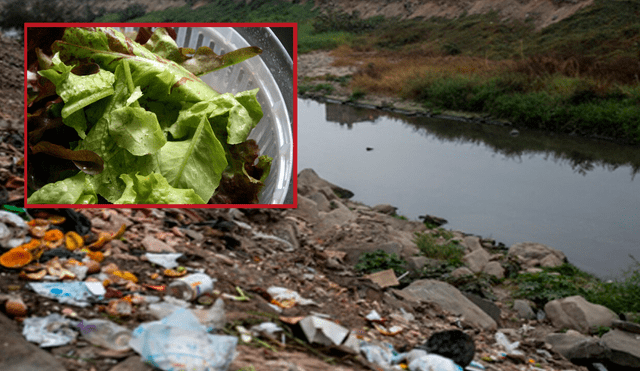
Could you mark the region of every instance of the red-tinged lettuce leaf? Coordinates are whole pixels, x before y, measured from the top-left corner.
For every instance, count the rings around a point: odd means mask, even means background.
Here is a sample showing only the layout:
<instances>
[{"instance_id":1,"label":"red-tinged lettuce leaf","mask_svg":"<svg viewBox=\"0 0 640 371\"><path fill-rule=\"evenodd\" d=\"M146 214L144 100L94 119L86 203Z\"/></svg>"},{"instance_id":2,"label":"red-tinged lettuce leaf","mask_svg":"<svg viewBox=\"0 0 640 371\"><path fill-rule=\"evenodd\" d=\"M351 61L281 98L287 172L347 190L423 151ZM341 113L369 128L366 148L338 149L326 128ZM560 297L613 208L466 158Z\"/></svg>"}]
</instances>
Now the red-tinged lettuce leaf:
<instances>
[{"instance_id":1,"label":"red-tinged lettuce leaf","mask_svg":"<svg viewBox=\"0 0 640 371\"><path fill-rule=\"evenodd\" d=\"M46 141L42 141L30 147L32 154L42 153L59 158L70 160L83 172L90 175L95 175L101 173L104 168L104 160L94 152L89 150L71 150L61 146Z\"/></svg>"},{"instance_id":2,"label":"red-tinged lettuce leaf","mask_svg":"<svg viewBox=\"0 0 640 371\"><path fill-rule=\"evenodd\" d=\"M254 46L242 48L222 55L218 55L209 47L204 46L199 48L192 57L187 59L183 62L180 65L197 76L201 76L214 71L239 63L262 53L261 49Z\"/></svg>"},{"instance_id":3,"label":"red-tinged lettuce leaf","mask_svg":"<svg viewBox=\"0 0 640 371\"><path fill-rule=\"evenodd\" d=\"M127 59L131 68L131 73L134 85L141 87L144 95L151 99L163 101L182 102L195 102L211 99L218 95L217 93L193 74L176 63L157 55L111 28L67 28L62 39L54 43L53 50L60 52L62 60L67 62L83 60L95 62L104 69L113 72L123 59Z\"/></svg>"},{"instance_id":4,"label":"red-tinged lettuce leaf","mask_svg":"<svg viewBox=\"0 0 640 371\"><path fill-rule=\"evenodd\" d=\"M246 142L236 145L231 145L227 154L227 159L229 162L229 167L223 172L220 184L212 200L212 203L231 204L254 204L259 202L258 196L264 185L265 181L269 174L272 160L269 156L259 156L259 149L257 143L253 140L247 140ZM254 165L257 158L258 162Z\"/></svg>"},{"instance_id":5,"label":"red-tinged lettuce leaf","mask_svg":"<svg viewBox=\"0 0 640 371\"><path fill-rule=\"evenodd\" d=\"M205 204L206 202L192 189L181 189L172 187L162 175L155 173L145 176L141 175L137 174L122 174L120 177L126 185L126 187L121 197L113 203L118 204Z\"/></svg>"}]
</instances>

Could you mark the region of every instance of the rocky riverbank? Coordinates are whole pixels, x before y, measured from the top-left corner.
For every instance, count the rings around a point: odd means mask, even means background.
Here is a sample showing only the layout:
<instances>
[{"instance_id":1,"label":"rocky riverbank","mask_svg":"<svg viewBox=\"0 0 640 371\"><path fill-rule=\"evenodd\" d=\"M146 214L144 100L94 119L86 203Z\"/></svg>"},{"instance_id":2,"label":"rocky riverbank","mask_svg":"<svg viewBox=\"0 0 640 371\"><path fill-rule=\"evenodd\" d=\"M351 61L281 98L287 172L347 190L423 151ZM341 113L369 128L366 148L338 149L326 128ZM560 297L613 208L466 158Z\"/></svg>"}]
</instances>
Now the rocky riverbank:
<instances>
[{"instance_id":1,"label":"rocky riverbank","mask_svg":"<svg viewBox=\"0 0 640 371\"><path fill-rule=\"evenodd\" d=\"M19 273L20 269L0 267L1 306L0 344L5 344L0 361L2 370L23 370L38 366L40 370L74 370L114 371L152 369L132 348L117 351L94 346L72 326L63 333L76 335L65 345L43 348L27 341L22 333L26 319L58 313L71 320L105 318L131 330L162 316L150 306L157 299L169 302L168 294L161 289L175 280L145 257L146 253L181 253L178 263L191 273L198 269L216 279L214 298L223 298L225 315L216 332L240 336L240 329L270 320L287 329L283 338L258 335L237 345L237 354L228 370L328 370L390 370L398 367L367 356L367 345L384 349L386 342L398 352L408 352L442 331L461 330L473 340L473 369L502 370L586 370L585 364L601 363L613 370L620 366L640 369L639 341L635 323L619 321L612 311L576 297L553 301L539 311L527 300L514 300L508 288L497 283L491 289L495 296L492 300L458 289L441 278L415 279L424 268L439 263L422 255L415 241L415 233L437 236L436 244L452 240L464 251L464 266L449 275L475 279L490 275L499 278L512 269L534 271L565 262L563 254L553 249L536 243L519 243L507 249L491 240L455 231L445 238L441 229L394 216L395 208L389 205L368 206L348 199L354 194L319 177L313 170L305 169L298 176L298 209L78 209L81 216L75 223L91 228L87 244L103 232L112 233L123 225L127 226L122 240L112 240L99 247L98 272L128 271L135 283L113 277L107 289L109 295L80 307L34 292L28 284L42 279ZM380 250L397 255L407 262L408 275L398 281L393 271L366 276L353 267L365 253ZM337 340L314 340L300 328L300 318L327 318L348 335ZM265 290L278 286L297 292L302 298L274 307L274 298ZM211 303L177 303L174 299L171 305L187 305L206 324ZM26 230L5 217L3 223L14 238L22 238ZM57 210L28 210L34 216L57 214ZM65 267L66 254L47 254ZM599 337L597 331L605 328L616 328ZM95 280L94 274L87 274L85 281ZM42 257L43 267L53 264ZM67 276L66 282L82 279ZM61 229L75 228L72 222ZM378 323L373 311L384 320ZM461 354L447 354L456 360ZM443 222L434 216L431 222Z\"/></svg>"}]
</instances>

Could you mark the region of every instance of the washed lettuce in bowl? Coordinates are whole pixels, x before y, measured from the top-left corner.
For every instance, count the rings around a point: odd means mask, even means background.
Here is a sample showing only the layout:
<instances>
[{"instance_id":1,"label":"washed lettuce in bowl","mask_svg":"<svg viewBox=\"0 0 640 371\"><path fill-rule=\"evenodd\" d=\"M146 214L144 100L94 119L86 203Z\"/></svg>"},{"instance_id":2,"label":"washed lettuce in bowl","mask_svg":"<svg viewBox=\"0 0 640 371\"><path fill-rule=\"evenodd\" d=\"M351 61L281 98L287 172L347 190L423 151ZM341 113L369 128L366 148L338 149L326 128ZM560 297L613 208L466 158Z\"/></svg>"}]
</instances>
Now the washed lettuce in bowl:
<instances>
[{"instance_id":1,"label":"washed lettuce in bowl","mask_svg":"<svg viewBox=\"0 0 640 371\"><path fill-rule=\"evenodd\" d=\"M244 48L218 56L207 46L196 50L177 47L171 29L159 28L152 33L149 28L141 28L134 41L113 28L65 28L63 36L50 45L51 55L36 47L37 62L28 69L40 75L29 94L28 125L28 167L29 204L98 203L100 197L109 203L146 204L249 203L257 203L258 195L270 170L271 158L260 155L255 141L246 139L264 115L256 97L258 89L232 94L219 94L197 77L234 64L260 54L261 50L255 47ZM70 189L74 190L62 199L59 195Z\"/></svg>"}]
</instances>

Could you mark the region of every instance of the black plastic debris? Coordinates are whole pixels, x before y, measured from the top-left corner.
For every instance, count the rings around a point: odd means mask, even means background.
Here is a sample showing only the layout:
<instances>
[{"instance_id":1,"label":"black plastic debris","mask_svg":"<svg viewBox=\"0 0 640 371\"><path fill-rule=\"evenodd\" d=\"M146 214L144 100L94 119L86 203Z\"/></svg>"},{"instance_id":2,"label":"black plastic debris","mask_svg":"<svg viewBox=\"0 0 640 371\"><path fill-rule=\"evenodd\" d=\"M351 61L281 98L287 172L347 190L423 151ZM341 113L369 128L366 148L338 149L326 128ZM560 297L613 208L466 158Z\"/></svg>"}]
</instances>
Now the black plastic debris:
<instances>
[{"instance_id":1,"label":"black plastic debris","mask_svg":"<svg viewBox=\"0 0 640 371\"><path fill-rule=\"evenodd\" d=\"M463 368L469 365L473 359L475 352L475 345L472 338L467 334L459 330L449 330L435 333L422 345L415 348L424 350L429 353L437 354L450 359Z\"/></svg>"}]
</instances>

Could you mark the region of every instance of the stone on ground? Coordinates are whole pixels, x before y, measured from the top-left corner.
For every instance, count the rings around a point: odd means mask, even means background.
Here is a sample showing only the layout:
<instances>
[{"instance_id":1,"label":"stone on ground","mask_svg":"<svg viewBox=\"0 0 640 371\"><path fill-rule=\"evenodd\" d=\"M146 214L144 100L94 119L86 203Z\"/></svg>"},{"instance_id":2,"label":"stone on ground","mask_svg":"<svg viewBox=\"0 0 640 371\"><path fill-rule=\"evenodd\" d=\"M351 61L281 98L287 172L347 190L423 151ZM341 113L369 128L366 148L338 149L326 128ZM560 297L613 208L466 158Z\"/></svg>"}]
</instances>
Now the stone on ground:
<instances>
[{"instance_id":1,"label":"stone on ground","mask_svg":"<svg viewBox=\"0 0 640 371\"><path fill-rule=\"evenodd\" d=\"M439 305L442 309L450 312L456 315L462 315L470 323L485 330L494 331L497 329L497 323L487 314L476 305L468 299L457 289L453 286L447 283L435 280L430 280L418 280L413 282L402 291L410 294L423 301Z\"/></svg>"},{"instance_id":2,"label":"stone on ground","mask_svg":"<svg viewBox=\"0 0 640 371\"><path fill-rule=\"evenodd\" d=\"M639 335L632 333L615 329L603 335L601 339L605 346L611 350L609 361L619 366L636 368L640 370L640 340Z\"/></svg>"},{"instance_id":3,"label":"stone on ground","mask_svg":"<svg viewBox=\"0 0 640 371\"><path fill-rule=\"evenodd\" d=\"M606 307L588 302L582 296L573 296L554 300L547 303L544 308L546 314L551 321L554 327L561 329L572 329L584 333L588 333L595 330L601 326L610 327L613 320L617 319L616 314Z\"/></svg>"},{"instance_id":4,"label":"stone on ground","mask_svg":"<svg viewBox=\"0 0 640 371\"><path fill-rule=\"evenodd\" d=\"M511 246L508 251L508 256L517 256L524 268L528 268L542 265L548 267L558 266L567 261L566 257L563 253L548 246L542 244L530 242L525 242L521 243L517 243Z\"/></svg>"}]
</instances>

